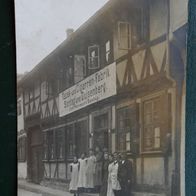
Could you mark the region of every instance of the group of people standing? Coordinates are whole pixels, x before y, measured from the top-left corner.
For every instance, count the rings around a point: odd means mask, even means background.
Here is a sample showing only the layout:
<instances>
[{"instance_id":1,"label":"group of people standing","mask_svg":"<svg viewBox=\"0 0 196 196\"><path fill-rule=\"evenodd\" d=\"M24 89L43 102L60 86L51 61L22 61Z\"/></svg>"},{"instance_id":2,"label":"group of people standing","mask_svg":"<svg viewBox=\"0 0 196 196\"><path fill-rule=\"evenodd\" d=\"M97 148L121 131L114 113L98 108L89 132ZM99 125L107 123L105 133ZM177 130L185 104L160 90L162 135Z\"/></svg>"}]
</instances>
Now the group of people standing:
<instances>
[{"instance_id":1,"label":"group of people standing","mask_svg":"<svg viewBox=\"0 0 196 196\"><path fill-rule=\"evenodd\" d=\"M132 163L127 158L125 153L118 154L118 153L109 154L106 150L102 152L99 147L95 147L95 152L91 149L89 150L89 154L88 158L84 152L78 160L75 155L73 163L72 162L70 166L71 178L69 189L72 194L73 192L75 196L82 192L99 192L100 196L131 196L132 178Z\"/></svg>"}]
</instances>

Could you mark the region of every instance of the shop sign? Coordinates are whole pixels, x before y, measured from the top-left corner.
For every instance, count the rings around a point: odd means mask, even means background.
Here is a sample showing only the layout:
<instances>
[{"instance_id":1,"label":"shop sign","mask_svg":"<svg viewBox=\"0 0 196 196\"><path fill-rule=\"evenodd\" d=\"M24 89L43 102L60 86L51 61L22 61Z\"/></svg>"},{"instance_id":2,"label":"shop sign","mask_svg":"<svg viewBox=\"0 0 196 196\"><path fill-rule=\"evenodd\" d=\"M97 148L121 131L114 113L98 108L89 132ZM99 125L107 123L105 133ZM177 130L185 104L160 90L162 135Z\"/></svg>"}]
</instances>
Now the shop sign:
<instances>
[{"instance_id":1,"label":"shop sign","mask_svg":"<svg viewBox=\"0 0 196 196\"><path fill-rule=\"evenodd\" d=\"M66 90L59 94L59 116L61 117L66 115L83 108L94 103L98 102L111 96L116 95L116 65L117 64L113 63L86 78L75 85Z\"/></svg>"}]
</instances>

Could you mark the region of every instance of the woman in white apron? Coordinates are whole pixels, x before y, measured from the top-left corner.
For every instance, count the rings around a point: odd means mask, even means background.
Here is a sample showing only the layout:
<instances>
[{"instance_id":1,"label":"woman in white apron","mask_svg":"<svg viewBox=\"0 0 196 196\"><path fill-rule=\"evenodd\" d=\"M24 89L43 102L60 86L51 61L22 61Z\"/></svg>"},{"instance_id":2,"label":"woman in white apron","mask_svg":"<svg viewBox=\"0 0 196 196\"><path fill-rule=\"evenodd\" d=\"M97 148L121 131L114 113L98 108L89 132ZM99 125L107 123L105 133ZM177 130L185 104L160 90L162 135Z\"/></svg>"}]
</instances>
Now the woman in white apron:
<instances>
[{"instance_id":1,"label":"woman in white apron","mask_svg":"<svg viewBox=\"0 0 196 196\"><path fill-rule=\"evenodd\" d=\"M79 192L84 192L86 185L86 178L87 164L87 160L85 156L85 153L82 153L81 158L77 161L79 161L79 168L78 183L78 188Z\"/></svg>"},{"instance_id":2,"label":"woman in white apron","mask_svg":"<svg viewBox=\"0 0 196 196\"><path fill-rule=\"evenodd\" d=\"M88 190L88 192L93 191L91 190L95 188L94 180L95 170L96 162L96 158L94 154L94 151L92 149L89 151L89 155L90 155L87 159L87 165L86 180L87 180L86 183L86 187Z\"/></svg>"},{"instance_id":3,"label":"woman in white apron","mask_svg":"<svg viewBox=\"0 0 196 196\"><path fill-rule=\"evenodd\" d=\"M78 181L79 167L79 163L77 158L75 155L73 163L71 163L70 168L71 176L71 180L69 186L69 191L72 193L74 193L74 196L76 196L78 187Z\"/></svg>"},{"instance_id":4,"label":"woman in white apron","mask_svg":"<svg viewBox=\"0 0 196 196\"><path fill-rule=\"evenodd\" d=\"M120 184L118 180L118 168L117 153L114 153L114 160L113 162L109 164L108 169L108 183L107 196L115 196L115 193L119 191L120 190L121 190Z\"/></svg>"}]
</instances>

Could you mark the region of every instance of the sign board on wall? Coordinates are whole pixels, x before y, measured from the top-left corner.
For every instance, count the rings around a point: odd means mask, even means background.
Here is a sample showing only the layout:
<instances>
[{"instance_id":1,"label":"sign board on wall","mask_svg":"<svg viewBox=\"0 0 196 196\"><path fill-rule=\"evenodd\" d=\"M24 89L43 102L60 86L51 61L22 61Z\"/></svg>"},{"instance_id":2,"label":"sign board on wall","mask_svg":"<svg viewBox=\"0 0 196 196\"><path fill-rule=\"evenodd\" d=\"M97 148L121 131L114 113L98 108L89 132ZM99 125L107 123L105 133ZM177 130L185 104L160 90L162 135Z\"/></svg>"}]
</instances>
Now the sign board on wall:
<instances>
[{"instance_id":1,"label":"sign board on wall","mask_svg":"<svg viewBox=\"0 0 196 196\"><path fill-rule=\"evenodd\" d=\"M59 116L61 117L66 115L83 108L91 104L95 103L111 96L116 95L116 63L113 63L86 78L80 82L59 94Z\"/></svg>"}]
</instances>

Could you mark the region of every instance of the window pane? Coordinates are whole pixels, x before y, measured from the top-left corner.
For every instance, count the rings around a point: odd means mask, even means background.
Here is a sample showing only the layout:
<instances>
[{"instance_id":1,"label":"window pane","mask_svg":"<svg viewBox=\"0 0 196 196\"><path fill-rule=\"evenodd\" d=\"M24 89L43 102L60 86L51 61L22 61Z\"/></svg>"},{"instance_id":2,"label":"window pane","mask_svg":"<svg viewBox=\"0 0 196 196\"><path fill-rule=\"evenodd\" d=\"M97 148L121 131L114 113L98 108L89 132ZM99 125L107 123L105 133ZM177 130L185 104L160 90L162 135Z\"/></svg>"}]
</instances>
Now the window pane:
<instances>
[{"instance_id":1,"label":"window pane","mask_svg":"<svg viewBox=\"0 0 196 196\"><path fill-rule=\"evenodd\" d=\"M88 55L89 69L95 69L99 68L99 48L96 44L95 46L92 46L88 47Z\"/></svg>"},{"instance_id":2,"label":"window pane","mask_svg":"<svg viewBox=\"0 0 196 196\"><path fill-rule=\"evenodd\" d=\"M144 149L147 150L156 150L158 147L159 149L161 144L160 131L160 127L158 127L156 126L160 124L161 117L160 119L161 112L160 109L160 97L159 97L152 100L145 102L144 103L144 133L143 131L144 139ZM155 127L157 128L154 128Z\"/></svg>"},{"instance_id":3,"label":"window pane","mask_svg":"<svg viewBox=\"0 0 196 196\"><path fill-rule=\"evenodd\" d=\"M119 135L119 149L120 151L124 151L126 147L126 143L125 140L126 142L125 137L125 133L124 135L123 133Z\"/></svg>"},{"instance_id":4,"label":"window pane","mask_svg":"<svg viewBox=\"0 0 196 196\"><path fill-rule=\"evenodd\" d=\"M110 41L107 41L106 44L106 52L110 51Z\"/></svg>"},{"instance_id":5,"label":"window pane","mask_svg":"<svg viewBox=\"0 0 196 196\"><path fill-rule=\"evenodd\" d=\"M130 151L131 150L130 143L131 142L126 142L126 151Z\"/></svg>"},{"instance_id":6,"label":"window pane","mask_svg":"<svg viewBox=\"0 0 196 196\"><path fill-rule=\"evenodd\" d=\"M147 125L152 123L152 114L147 114L147 116L146 114L144 118L146 119L144 121L146 122L143 122Z\"/></svg>"},{"instance_id":7,"label":"window pane","mask_svg":"<svg viewBox=\"0 0 196 196\"><path fill-rule=\"evenodd\" d=\"M126 22L119 22L119 27L118 25L119 31L118 29L119 33L119 48L122 49L130 49L131 43L131 35L130 24Z\"/></svg>"},{"instance_id":8,"label":"window pane","mask_svg":"<svg viewBox=\"0 0 196 196\"><path fill-rule=\"evenodd\" d=\"M160 127L156 127L154 130L154 135L155 139L154 146L156 148L160 148Z\"/></svg>"}]
</instances>

